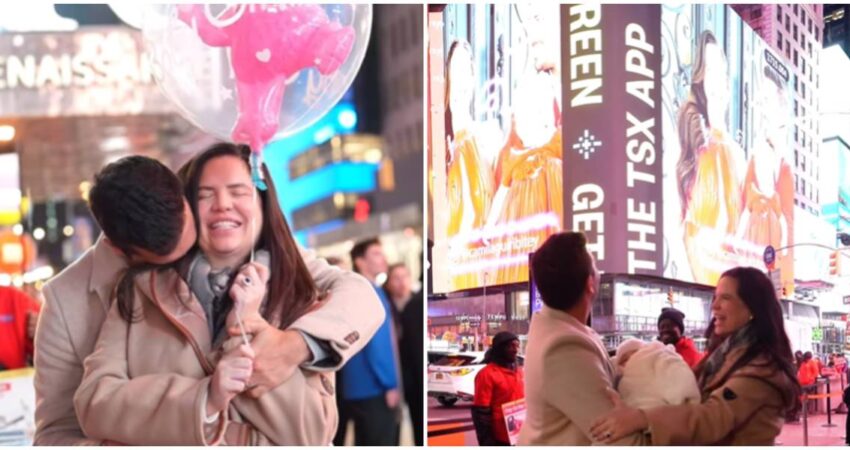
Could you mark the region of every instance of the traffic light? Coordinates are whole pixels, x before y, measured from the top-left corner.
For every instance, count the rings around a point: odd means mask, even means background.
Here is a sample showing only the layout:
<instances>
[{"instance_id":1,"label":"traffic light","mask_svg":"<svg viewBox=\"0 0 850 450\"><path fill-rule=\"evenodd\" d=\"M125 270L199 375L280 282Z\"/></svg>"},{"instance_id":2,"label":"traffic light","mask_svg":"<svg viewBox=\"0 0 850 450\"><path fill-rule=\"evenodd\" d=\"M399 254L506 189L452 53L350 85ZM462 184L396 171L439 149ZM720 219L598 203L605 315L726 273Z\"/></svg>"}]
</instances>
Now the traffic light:
<instances>
[{"instance_id":1,"label":"traffic light","mask_svg":"<svg viewBox=\"0 0 850 450\"><path fill-rule=\"evenodd\" d=\"M782 297L783 299L787 298L787 289L784 285L782 288Z\"/></svg>"},{"instance_id":2,"label":"traffic light","mask_svg":"<svg viewBox=\"0 0 850 450\"><path fill-rule=\"evenodd\" d=\"M840 251L833 251L830 256L830 275L835 276L840 276L841 272L841 256Z\"/></svg>"}]
</instances>

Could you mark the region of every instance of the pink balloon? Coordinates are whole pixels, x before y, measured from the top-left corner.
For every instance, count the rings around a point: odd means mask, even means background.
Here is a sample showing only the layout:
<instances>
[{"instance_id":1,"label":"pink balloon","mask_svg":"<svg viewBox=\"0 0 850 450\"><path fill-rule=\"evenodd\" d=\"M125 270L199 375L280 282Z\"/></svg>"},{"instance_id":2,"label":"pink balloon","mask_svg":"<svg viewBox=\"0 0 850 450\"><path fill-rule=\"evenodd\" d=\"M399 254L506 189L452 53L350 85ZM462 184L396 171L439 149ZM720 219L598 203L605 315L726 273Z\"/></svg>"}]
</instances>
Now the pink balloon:
<instances>
[{"instance_id":1,"label":"pink balloon","mask_svg":"<svg viewBox=\"0 0 850 450\"><path fill-rule=\"evenodd\" d=\"M277 132L287 80L301 70L315 67L324 76L336 71L348 57L354 44L355 33L353 28L330 20L322 7L317 5L230 5L211 22L204 5L177 5L179 19L194 29L205 44L214 47L229 47L231 51L231 64L236 80L236 92L238 99L238 116L230 137L236 142L248 144L258 154Z\"/></svg>"}]
</instances>

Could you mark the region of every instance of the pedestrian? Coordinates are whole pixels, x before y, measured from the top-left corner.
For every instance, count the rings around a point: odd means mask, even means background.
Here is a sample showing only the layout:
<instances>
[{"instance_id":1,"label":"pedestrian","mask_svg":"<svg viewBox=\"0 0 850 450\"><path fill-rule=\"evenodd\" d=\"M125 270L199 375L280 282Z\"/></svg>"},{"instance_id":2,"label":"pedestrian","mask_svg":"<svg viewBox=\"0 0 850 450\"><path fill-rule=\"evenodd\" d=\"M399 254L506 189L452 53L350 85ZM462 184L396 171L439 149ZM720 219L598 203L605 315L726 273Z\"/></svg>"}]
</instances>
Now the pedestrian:
<instances>
[{"instance_id":1,"label":"pedestrian","mask_svg":"<svg viewBox=\"0 0 850 450\"><path fill-rule=\"evenodd\" d=\"M689 367L694 368L701 360L702 356L696 347L692 339L684 335L684 313L672 307L664 308L658 318L657 326L659 334L658 339L666 345L673 345L676 351L688 365Z\"/></svg>"},{"instance_id":2,"label":"pedestrian","mask_svg":"<svg viewBox=\"0 0 850 450\"><path fill-rule=\"evenodd\" d=\"M348 420L354 421L354 441L356 446L398 446L399 424L399 410L401 399L397 352L391 302L382 288L377 283L378 275L386 273L388 267L381 243L377 238L369 238L357 242L350 251L350 257L355 271L371 282L380 299L386 315L377 332L362 351L351 359L338 374L342 385L342 398L339 403L340 411L340 419L334 445L339 446L344 445Z\"/></svg>"},{"instance_id":3,"label":"pedestrian","mask_svg":"<svg viewBox=\"0 0 850 450\"><path fill-rule=\"evenodd\" d=\"M650 434L652 445L733 445L762 446L773 445L783 426L785 414L799 402L800 387L794 373L793 356L783 322L783 314L771 281L761 270L749 267L737 267L724 272L718 282L711 307L715 321L715 333L724 338L722 344L707 355L695 371L702 394L702 404L671 405L640 410L619 405L611 413L597 419L592 426L592 435L599 443L609 443L632 433L642 431Z\"/></svg>"},{"instance_id":4,"label":"pedestrian","mask_svg":"<svg viewBox=\"0 0 850 450\"><path fill-rule=\"evenodd\" d=\"M531 261L531 270L543 303L541 310L532 317L529 330L525 362L527 416L519 437L519 446L550 445L575 446L592 444L590 426L593 419L613 409L614 404L605 390L614 388L616 371L601 339L587 324L593 304L599 291L600 276L593 257L588 251L586 238L583 233L564 232L551 235L535 252ZM619 445L644 443L643 435L636 433L619 441Z\"/></svg>"},{"instance_id":5,"label":"pedestrian","mask_svg":"<svg viewBox=\"0 0 850 450\"><path fill-rule=\"evenodd\" d=\"M387 277L383 287L386 293L399 312L404 310L407 303L412 297L412 281L410 272L404 263L396 263L389 266L387 270Z\"/></svg>"},{"instance_id":6,"label":"pedestrian","mask_svg":"<svg viewBox=\"0 0 850 450\"><path fill-rule=\"evenodd\" d=\"M813 395L817 393L817 377L819 376L817 363L812 358L812 353L807 351L803 355L797 374L797 378L801 386L802 393L810 395ZM811 399L807 404L803 405L803 407L807 407L809 412L812 412L815 404Z\"/></svg>"},{"instance_id":7,"label":"pedestrian","mask_svg":"<svg viewBox=\"0 0 850 450\"><path fill-rule=\"evenodd\" d=\"M24 292L14 287L0 286L0 371L16 369L32 365L33 351L33 341L35 333L35 323L40 310L40 304Z\"/></svg>"},{"instance_id":8,"label":"pedestrian","mask_svg":"<svg viewBox=\"0 0 850 450\"><path fill-rule=\"evenodd\" d=\"M483 446L510 446L510 441L503 411L502 405L524 398L523 373L517 362L519 347L519 338L514 334L503 330L494 336L492 346L487 351L484 359L485 367L479 371L475 378L475 391L472 410L472 418L479 444Z\"/></svg>"},{"instance_id":9,"label":"pedestrian","mask_svg":"<svg viewBox=\"0 0 850 450\"><path fill-rule=\"evenodd\" d=\"M847 413L845 420L845 444L850 446L850 413ZM844 389L843 396L843 401L845 405L850 405L850 385Z\"/></svg>"},{"instance_id":10,"label":"pedestrian","mask_svg":"<svg viewBox=\"0 0 850 450\"><path fill-rule=\"evenodd\" d=\"M424 311L424 297L422 291L414 294L401 313L401 321L404 332L399 344L405 402L408 407L414 433L414 445L423 446L423 405L424 388L422 375L424 368L423 357L424 349L423 345L424 329L423 317Z\"/></svg>"}]
</instances>

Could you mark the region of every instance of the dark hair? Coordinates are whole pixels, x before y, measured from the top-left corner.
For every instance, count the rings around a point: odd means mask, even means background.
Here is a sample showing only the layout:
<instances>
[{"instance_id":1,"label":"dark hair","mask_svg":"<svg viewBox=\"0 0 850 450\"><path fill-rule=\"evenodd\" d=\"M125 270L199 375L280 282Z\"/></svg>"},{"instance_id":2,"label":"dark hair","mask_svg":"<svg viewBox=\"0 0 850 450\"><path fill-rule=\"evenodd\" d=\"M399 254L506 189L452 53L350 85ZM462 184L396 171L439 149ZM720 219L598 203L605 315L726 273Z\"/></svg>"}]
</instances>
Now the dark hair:
<instances>
[{"instance_id":1,"label":"dark hair","mask_svg":"<svg viewBox=\"0 0 850 450\"><path fill-rule=\"evenodd\" d=\"M266 249L270 254L270 276L267 304L262 316L283 330L308 311L318 296L317 290L310 273L300 255L299 249L280 209L274 185L267 169L263 167L267 191L257 191L262 204L263 224L256 247ZM219 157L235 157L241 159L245 165L246 170L250 170L250 150L247 146L221 143L212 146L197 156L181 169L180 173L184 177L185 194L196 218L198 217L198 197L199 183L203 170L208 162ZM196 219L196 228L199 233L200 222ZM131 304L125 306L126 311L132 311ZM130 322L130 316L124 316Z\"/></svg>"},{"instance_id":2,"label":"dark hair","mask_svg":"<svg viewBox=\"0 0 850 450\"><path fill-rule=\"evenodd\" d=\"M586 238L584 234L579 232L561 232L551 236L534 252L531 262L531 268L534 281L545 305L558 310L568 310L577 304L584 293L588 277L592 276L593 271L591 258L586 248Z\"/></svg>"},{"instance_id":3,"label":"dark hair","mask_svg":"<svg viewBox=\"0 0 850 450\"><path fill-rule=\"evenodd\" d=\"M169 168L157 160L143 156L129 156L109 164L95 175L93 185L89 193L89 206L96 221L111 243L129 257L133 255L133 247L146 250L158 255L166 255L175 249L180 240L184 225L184 197L180 180Z\"/></svg>"},{"instance_id":4,"label":"dark hair","mask_svg":"<svg viewBox=\"0 0 850 450\"><path fill-rule=\"evenodd\" d=\"M473 55L471 45L465 40L456 40L450 45L446 60L445 81L445 135L454 138L454 132L452 122L453 113L450 104L451 77L449 74L449 69L456 52L459 48L467 51L470 56ZM469 105L470 111L472 115L472 106L474 103L474 93ZM470 71L474 73L474 68L473 61L470 61Z\"/></svg>"},{"instance_id":5,"label":"dark hair","mask_svg":"<svg viewBox=\"0 0 850 450\"><path fill-rule=\"evenodd\" d=\"M519 341L519 337L515 334L508 331L501 331L493 337L491 347L486 351L481 363L488 364L492 362L500 363L504 363L505 359L504 355L508 345L514 341Z\"/></svg>"},{"instance_id":6,"label":"dark hair","mask_svg":"<svg viewBox=\"0 0 850 450\"><path fill-rule=\"evenodd\" d=\"M797 378L793 355L790 343L784 328L782 310L773 285L769 278L761 271L752 267L736 267L723 273L720 278L728 277L737 281L737 294L749 309L752 315L750 324L755 334L755 340L729 371L729 374L748 364L757 357L767 358L767 365L773 365L787 376L792 386L791 393L784 392L786 408L795 408L799 401L800 387Z\"/></svg>"},{"instance_id":7,"label":"dark hair","mask_svg":"<svg viewBox=\"0 0 850 450\"><path fill-rule=\"evenodd\" d=\"M685 314L677 309L670 307L664 307L662 311L657 320L657 326L660 327L662 320L669 320L680 330L680 334L684 335L684 322Z\"/></svg>"},{"instance_id":8,"label":"dark hair","mask_svg":"<svg viewBox=\"0 0 850 450\"><path fill-rule=\"evenodd\" d=\"M386 280L382 286L385 291L389 296L390 292L388 288L389 281L394 270L401 268L407 268L405 263L395 263L388 266L387 272L387 276ZM389 297L392 298L392 296Z\"/></svg>"},{"instance_id":9,"label":"dark hair","mask_svg":"<svg viewBox=\"0 0 850 450\"><path fill-rule=\"evenodd\" d=\"M381 244L380 240L376 237L372 237L359 241L354 245L350 251L350 256L352 263L353 270L358 273L360 273L356 263L356 259L364 257L369 248L374 245L379 245Z\"/></svg>"},{"instance_id":10,"label":"dark hair","mask_svg":"<svg viewBox=\"0 0 850 450\"><path fill-rule=\"evenodd\" d=\"M706 64L706 49L709 44L718 45L718 41L711 31L706 30L700 35L692 71L690 94L679 110L677 124L679 133L680 155L676 168L676 174L679 181L678 187L681 201L682 216L685 217L697 168L697 150L707 141L706 128L711 126L708 116L707 100L704 87Z\"/></svg>"}]
</instances>

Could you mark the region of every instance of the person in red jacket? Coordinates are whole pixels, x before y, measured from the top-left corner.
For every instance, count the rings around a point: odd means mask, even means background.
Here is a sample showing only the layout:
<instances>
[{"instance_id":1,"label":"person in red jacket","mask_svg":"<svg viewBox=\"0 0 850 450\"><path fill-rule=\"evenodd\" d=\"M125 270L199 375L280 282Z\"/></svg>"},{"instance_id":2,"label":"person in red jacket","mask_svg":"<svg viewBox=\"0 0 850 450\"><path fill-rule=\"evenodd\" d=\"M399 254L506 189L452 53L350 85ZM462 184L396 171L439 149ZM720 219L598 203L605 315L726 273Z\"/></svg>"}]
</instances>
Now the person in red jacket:
<instances>
[{"instance_id":1,"label":"person in red jacket","mask_svg":"<svg viewBox=\"0 0 850 450\"><path fill-rule=\"evenodd\" d=\"M517 363L517 358L519 350L519 338L512 333L504 331L494 335L492 346L485 355L484 361L487 365L475 376L475 389L472 412L472 418L479 444L483 446L509 446L510 442L502 408L503 404L524 398L524 384L522 370Z\"/></svg>"},{"instance_id":2,"label":"person in red jacket","mask_svg":"<svg viewBox=\"0 0 850 450\"><path fill-rule=\"evenodd\" d=\"M684 336L684 313L672 307L663 308L657 323L660 341L667 345L674 345L677 352L692 369L699 363L702 358L702 354L698 351L692 339Z\"/></svg>"},{"instance_id":3,"label":"person in red jacket","mask_svg":"<svg viewBox=\"0 0 850 450\"><path fill-rule=\"evenodd\" d=\"M20 368L27 366L33 355L33 339L37 315L40 310L40 304L23 292L13 287L0 286L0 370L8 370Z\"/></svg>"}]
</instances>

